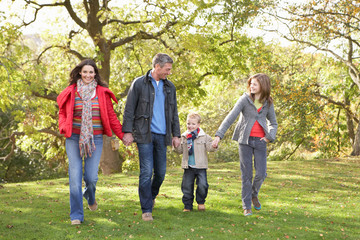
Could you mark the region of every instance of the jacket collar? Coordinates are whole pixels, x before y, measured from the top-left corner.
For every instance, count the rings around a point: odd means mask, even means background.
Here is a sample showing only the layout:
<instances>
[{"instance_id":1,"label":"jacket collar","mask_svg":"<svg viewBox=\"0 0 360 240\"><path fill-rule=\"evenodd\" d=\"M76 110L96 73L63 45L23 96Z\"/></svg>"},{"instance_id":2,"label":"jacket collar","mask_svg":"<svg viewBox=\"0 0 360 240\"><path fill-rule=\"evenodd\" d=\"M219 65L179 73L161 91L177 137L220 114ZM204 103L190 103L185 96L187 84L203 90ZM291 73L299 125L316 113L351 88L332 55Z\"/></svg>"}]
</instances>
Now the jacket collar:
<instances>
[{"instance_id":1,"label":"jacket collar","mask_svg":"<svg viewBox=\"0 0 360 240\"><path fill-rule=\"evenodd\" d=\"M144 80L145 84L146 82L150 82L151 84L151 80L150 73L152 70L151 68L150 70L148 70L145 76ZM170 86L168 79L162 79L164 83L164 85L169 86Z\"/></svg>"},{"instance_id":2,"label":"jacket collar","mask_svg":"<svg viewBox=\"0 0 360 240\"><path fill-rule=\"evenodd\" d=\"M246 92L242 95L246 96L246 97L250 104L251 104L255 107L253 100L251 98L247 92ZM263 104L263 108L268 104L267 100L265 100Z\"/></svg>"}]
</instances>

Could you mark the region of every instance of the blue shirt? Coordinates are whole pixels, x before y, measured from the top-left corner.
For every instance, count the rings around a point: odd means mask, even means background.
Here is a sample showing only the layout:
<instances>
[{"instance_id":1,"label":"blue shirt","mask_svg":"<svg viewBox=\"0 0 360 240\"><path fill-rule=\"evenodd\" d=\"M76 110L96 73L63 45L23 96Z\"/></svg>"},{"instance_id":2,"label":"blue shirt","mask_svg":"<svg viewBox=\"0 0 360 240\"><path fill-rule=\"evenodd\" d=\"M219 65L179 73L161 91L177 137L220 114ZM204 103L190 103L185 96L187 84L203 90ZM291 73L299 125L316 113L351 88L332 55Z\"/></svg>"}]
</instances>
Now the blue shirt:
<instances>
[{"instance_id":1,"label":"blue shirt","mask_svg":"<svg viewBox=\"0 0 360 240\"><path fill-rule=\"evenodd\" d=\"M166 135L166 127L165 108L165 95L163 90L164 84L163 80L158 81L158 85L156 81L152 76L150 71L149 77L150 76L151 81L155 91L154 103L153 108L153 114L151 124L151 132L158 134Z\"/></svg>"}]
</instances>

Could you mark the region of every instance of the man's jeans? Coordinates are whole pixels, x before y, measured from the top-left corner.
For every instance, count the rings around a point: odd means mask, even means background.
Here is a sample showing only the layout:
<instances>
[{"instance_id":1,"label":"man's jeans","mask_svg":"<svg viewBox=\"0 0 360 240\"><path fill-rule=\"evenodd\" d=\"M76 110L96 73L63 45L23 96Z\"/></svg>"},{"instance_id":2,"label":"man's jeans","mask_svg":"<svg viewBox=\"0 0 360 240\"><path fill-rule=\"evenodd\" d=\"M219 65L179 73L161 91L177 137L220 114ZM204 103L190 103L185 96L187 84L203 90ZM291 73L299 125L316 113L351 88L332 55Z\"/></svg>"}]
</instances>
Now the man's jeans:
<instances>
[{"instance_id":1,"label":"man's jeans","mask_svg":"<svg viewBox=\"0 0 360 240\"><path fill-rule=\"evenodd\" d=\"M240 164L242 177L242 203L243 209L251 209L251 201L253 197L257 197L262 184L267 176L266 172L267 166L267 145L266 141L262 140L258 137L249 137L249 141L248 144L239 144L239 148ZM255 176L252 182L253 174L253 169L252 158L254 155Z\"/></svg>"},{"instance_id":2,"label":"man's jeans","mask_svg":"<svg viewBox=\"0 0 360 240\"><path fill-rule=\"evenodd\" d=\"M193 208L194 194L194 184L196 178L196 183L197 187L196 192L196 202L199 204L204 204L208 193L208 190L209 186L207 180L207 174L206 169L202 169L190 168L189 166L189 169L184 169L184 171L182 183L181 187L183 194L182 200L184 204L184 208L187 209L192 210Z\"/></svg>"},{"instance_id":3,"label":"man's jeans","mask_svg":"<svg viewBox=\"0 0 360 240\"><path fill-rule=\"evenodd\" d=\"M166 169L166 152L167 148L165 142L165 135L161 135L152 133L152 142L144 144L145 143L137 143L139 154L140 169L139 184L139 195L141 207L143 213L152 212L153 204L153 200L155 199L159 192L160 187L165 177Z\"/></svg>"},{"instance_id":4,"label":"man's jeans","mask_svg":"<svg viewBox=\"0 0 360 240\"><path fill-rule=\"evenodd\" d=\"M66 139L66 150L69 162L69 176L70 198L70 219L84 221L83 202L82 196L87 200L89 205L95 204L95 197L96 185L98 178L98 169L103 146L103 135L94 135L94 140L96 148L91 157L84 158L84 176L85 188L82 193L83 161L80 156L79 143L79 134L72 134L71 137Z\"/></svg>"}]
</instances>

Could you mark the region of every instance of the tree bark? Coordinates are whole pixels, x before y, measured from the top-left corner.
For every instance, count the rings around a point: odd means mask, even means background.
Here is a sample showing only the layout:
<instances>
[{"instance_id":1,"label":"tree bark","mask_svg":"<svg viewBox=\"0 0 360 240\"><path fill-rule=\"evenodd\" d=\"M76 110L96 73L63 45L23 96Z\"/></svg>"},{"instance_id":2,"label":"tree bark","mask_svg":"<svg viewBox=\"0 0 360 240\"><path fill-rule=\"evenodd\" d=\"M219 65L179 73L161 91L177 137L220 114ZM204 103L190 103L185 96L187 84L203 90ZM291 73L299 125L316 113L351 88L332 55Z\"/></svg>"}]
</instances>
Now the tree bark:
<instances>
[{"instance_id":1,"label":"tree bark","mask_svg":"<svg viewBox=\"0 0 360 240\"><path fill-rule=\"evenodd\" d=\"M357 130L355 136L355 140L353 146L353 150L351 154L353 156L359 156L360 154L360 124L358 124Z\"/></svg>"},{"instance_id":2,"label":"tree bark","mask_svg":"<svg viewBox=\"0 0 360 240\"><path fill-rule=\"evenodd\" d=\"M103 149L101 158L100 163L100 167L104 175L110 175L110 174L122 172L122 168L123 160L120 156L118 150L113 150L111 144L111 140L112 138L105 135L103 137Z\"/></svg>"}]
</instances>

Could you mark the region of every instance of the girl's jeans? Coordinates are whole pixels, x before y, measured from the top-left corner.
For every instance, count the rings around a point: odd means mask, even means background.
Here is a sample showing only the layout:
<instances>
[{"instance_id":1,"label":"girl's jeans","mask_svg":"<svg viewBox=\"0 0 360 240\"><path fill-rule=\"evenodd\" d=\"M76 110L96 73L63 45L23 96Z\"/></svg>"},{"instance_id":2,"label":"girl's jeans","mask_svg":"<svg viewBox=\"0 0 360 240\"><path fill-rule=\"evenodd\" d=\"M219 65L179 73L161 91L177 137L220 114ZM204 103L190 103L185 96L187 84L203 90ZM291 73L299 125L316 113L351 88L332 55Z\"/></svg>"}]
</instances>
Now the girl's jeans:
<instances>
[{"instance_id":1,"label":"girl's jeans","mask_svg":"<svg viewBox=\"0 0 360 240\"><path fill-rule=\"evenodd\" d=\"M83 202L82 196L87 200L89 205L93 205L95 202L95 197L96 185L98 178L98 170L100 159L102 153L103 141L103 135L94 135L94 141L96 148L91 157L84 158L84 175L83 174L83 161L80 156L79 143L79 134L72 134L71 137L66 139L66 150L69 162L69 176L70 198L70 219L84 221ZM82 193L82 177L84 176L85 188Z\"/></svg>"},{"instance_id":2,"label":"girl's jeans","mask_svg":"<svg viewBox=\"0 0 360 240\"><path fill-rule=\"evenodd\" d=\"M184 171L182 183L181 187L183 194L182 200L184 204L184 208L187 209L192 210L193 208L194 192L194 183L196 179L197 190L196 188L196 202L199 204L204 204L208 193L208 190L209 186L207 180L207 174L206 169L202 169L190 168L189 166L189 169L185 169Z\"/></svg>"},{"instance_id":3,"label":"girl's jeans","mask_svg":"<svg viewBox=\"0 0 360 240\"><path fill-rule=\"evenodd\" d=\"M267 145L266 141L262 140L258 137L249 137L248 144L239 144L239 149L240 163L242 178L242 203L243 209L251 209L251 202L253 197L257 197L262 184L267 176L266 172L267 158ZM253 174L253 169L252 158L254 155L255 176L252 182Z\"/></svg>"}]
</instances>

